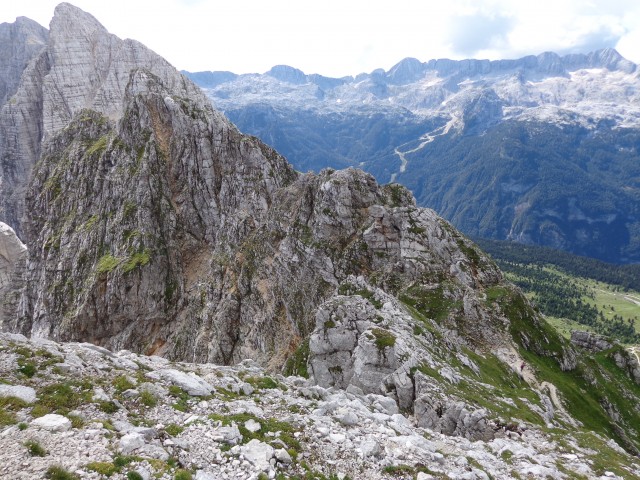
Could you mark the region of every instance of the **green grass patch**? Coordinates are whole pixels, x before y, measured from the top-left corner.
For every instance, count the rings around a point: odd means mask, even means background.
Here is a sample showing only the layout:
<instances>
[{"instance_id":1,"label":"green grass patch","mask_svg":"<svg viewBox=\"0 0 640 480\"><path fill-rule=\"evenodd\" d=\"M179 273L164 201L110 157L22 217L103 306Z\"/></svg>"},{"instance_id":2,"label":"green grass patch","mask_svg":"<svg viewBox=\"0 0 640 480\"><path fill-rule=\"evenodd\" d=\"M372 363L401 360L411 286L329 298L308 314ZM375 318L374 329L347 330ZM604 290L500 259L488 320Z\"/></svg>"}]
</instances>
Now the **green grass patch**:
<instances>
[{"instance_id":1,"label":"green grass patch","mask_svg":"<svg viewBox=\"0 0 640 480\"><path fill-rule=\"evenodd\" d=\"M176 410L183 412L188 412L190 407L188 401L190 398L189 394L177 386L171 385L169 388L169 394L173 397L177 399L171 406Z\"/></svg>"},{"instance_id":2,"label":"green grass patch","mask_svg":"<svg viewBox=\"0 0 640 480\"><path fill-rule=\"evenodd\" d=\"M262 419L251 414L245 413L228 415L214 414L209 415L209 419L220 422L227 427L233 423L237 424L239 430L243 437L243 443L247 443L254 438L266 443L271 443L277 437L289 447L299 452L301 446L300 442L296 439L294 435L299 429L290 423L271 418L267 419ZM251 432L243 426L250 419L260 423L261 427L257 432ZM280 432L278 437L267 436L268 432Z\"/></svg>"},{"instance_id":3,"label":"green grass patch","mask_svg":"<svg viewBox=\"0 0 640 480\"><path fill-rule=\"evenodd\" d=\"M92 385L81 382L68 382L66 383L57 383L46 386L42 388L38 391L38 400L32 410L32 416L42 416L48 413L58 413L64 415L84 403L91 403L91 395Z\"/></svg>"},{"instance_id":4,"label":"green grass patch","mask_svg":"<svg viewBox=\"0 0 640 480\"><path fill-rule=\"evenodd\" d=\"M158 401L154 394L151 392L147 390L143 390L140 394L140 401L144 406L149 407L154 407L157 405Z\"/></svg>"},{"instance_id":5,"label":"green grass patch","mask_svg":"<svg viewBox=\"0 0 640 480\"><path fill-rule=\"evenodd\" d=\"M119 468L111 462L92 462L88 464L87 463L86 468L99 474L109 477L119 472Z\"/></svg>"},{"instance_id":6,"label":"green grass patch","mask_svg":"<svg viewBox=\"0 0 640 480\"><path fill-rule=\"evenodd\" d=\"M247 377L243 379L255 388L260 389L273 389L284 388L280 383L268 376L255 377Z\"/></svg>"},{"instance_id":7,"label":"green grass patch","mask_svg":"<svg viewBox=\"0 0 640 480\"><path fill-rule=\"evenodd\" d=\"M175 473L174 478L174 480L192 480L192 474L188 470L180 469Z\"/></svg>"},{"instance_id":8,"label":"green grass patch","mask_svg":"<svg viewBox=\"0 0 640 480\"><path fill-rule=\"evenodd\" d=\"M135 384L125 375L120 375L112 380L112 384L116 391L116 392L121 393L127 390L134 388Z\"/></svg>"},{"instance_id":9,"label":"green grass patch","mask_svg":"<svg viewBox=\"0 0 640 480\"><path fill-rule=\"evenodd\" d=\"M379 351L383 352L386 349L395 346L396 341L396 337L389 331L377 328L373 328L371 332L375 340L376 345Z\"/></svg>"},{"instance_id":10,"label":"green grass patch","mask_svg":"<svg viewBox=\"0 0 640 480\"><path fill-rule=\"evenodd\" d=\"M108 143L108 139L109 139L108 135L104 135L97 140L87 148L86 153L87 156L91 156L95 154L99 154L103 152L106 148Z\"/></svg>"},{"instance_id":11,"label":"green grass patch","mask_svg":"<svg viewBox=\"0 0 640 480\"><path fill-rule=\"evenodd\" d=\"M142 250L131 255L123 264L122 269L124 273L128 273L139 267L146 266L149 262L151 257L150 252L146 250Z\"/></svg>"},{"instance_id":12,"label":"green grass patch","mask_svg":"<svg viewBox=\"0 0 640 480\"><path fill-rule=\"evenodd\" d=\"M427 318L437 321L445 320L453 309L460 307L460 304L449 297L445 288L441 283L436 288L426 288L421 285L414 285L409 288L398 297L404 303L412 307Z\"/></svg>"},{"instance_id":13,"label":"green grass patch","mask_svg":"<svg viewBox=\"0 0 640 480\"><path fill-rule=\"evenodd\" d=\"M165 428L165 432L172 436L173 437L177 436L184 431L184 427L174 424L168 424Z\"/></svg>"},{"instance_id":14,"label":"green grass patch","mask_svg":"<svg viewBox=\"0 0 640 480\"><path fill-rule=\"evenodd\" d=\"M33 440L27 440L24 444L28 451L30 456L44 457L48 453L37 441Z\"/></svg>"},{"instance_id":15,"label":"green grass patch","mask_svg":"<svg viewBox=\"0 0 640 480\"><path fill-rule=\"evenodd\" d=\"M78 476L68 471L60 466L50 466L47 470L45 474L45 478L51 480L78 480L79 478Z\"/></svg>"},{"instance_id":16,"label":"green grass patch","mask_svg":"<svg viewBox=\"0 0 640 480\"><path fill-rule=\"evenodd\" d=\"M97 273L100 274L109 273L116 269L121 263L121 259L119 259L110 254L104 254L99 260L97 264L96 269Z\"/></svg>"}]
</instances>

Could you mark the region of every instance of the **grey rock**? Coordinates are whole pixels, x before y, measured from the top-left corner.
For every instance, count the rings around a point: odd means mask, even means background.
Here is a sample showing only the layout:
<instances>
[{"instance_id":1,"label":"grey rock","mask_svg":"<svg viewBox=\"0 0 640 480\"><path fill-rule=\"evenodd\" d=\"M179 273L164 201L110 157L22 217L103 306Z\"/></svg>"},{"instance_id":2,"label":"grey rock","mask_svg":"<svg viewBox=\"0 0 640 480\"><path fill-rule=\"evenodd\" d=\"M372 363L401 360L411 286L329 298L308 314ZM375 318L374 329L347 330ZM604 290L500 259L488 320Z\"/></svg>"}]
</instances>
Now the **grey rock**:
<instances>
[{"instance_id":1,"label":"grey rock","mask_svg":"<svg viewBox=\"0 0 640 480\"><path fill-rule=\"evenodd\" d=\"M610 340L603 336L591 332L583 331L571 331L571 343L579 347L595 352L599 352L610 348L614 345Z\"/></svg>"},{"instance_id":2,"label":"grey rock","mask_svg":"<svg viewBox=\"0 0 640 480\"><path fill-rule=\"evenodd\" d=\"M379 442L374 438L369 437L369 438L363 440L358 447L361 453L364 458L371 457L376 457L381 454L381 450Z\"/></svg>"},{"instance_id":3,"label":"grey rock","mask_svg":"<svg viewBox=\"0 0 640 480\"><path fill-rule=\"evenodd\" d=\"M47 42L48 31L37 23L25 17L18 17L14 23L0 23L0 106L6 104L17 90L23 72L29 63L45 46Z\"/></svg>"},{"instance_id":4,"label":"grey rock","mask_svg":"<svg viewBox=\"0 0 640 480\"><path fill-rule=\"evenodd\" d=\"M249 419L249 420L245 422L244 427L249 431L254 433L260 431L262 427L261 427L260 423L259 423L252 419Z\"/></svg>"},{"instance_id":5,"label":"grey rock","mask_svg":"<svg viewBox=\"0 0 640 480\"><path fill-rule=\"evenodd\" d=\"M43 416L35 419L31 423L32 426L40 428L54 432L65 432L71 429L72 425L70 420L62 415L54 414L47 414Z\"/></svg>"},{"instance_id":6,"label":"grey rock","mask_svg":"<svg viewBox=\"0 0 640 480\"><path fill-rule=\"evenodd\" d=\"M140 393L138 390L134 389L128 389L122 392L122 394L123 398L128 399L130 399L138 397Z\"/></svg>"},{"instance_id":7,"label":"grey rock","mask_svg":"<svg viewBox=\"0 0 640 480\"><path fill-rule=\"evenodd\" d=\"M189 395L196 396L206 396L211 394L213 390L213 387L196 374L192 373L187 374L183 372L173 369L163 369L156 372L162 379L185 390Z\"/></svg>"},{"instance_id":8,"label":"grey rock","mask_svg":"<svg viewBox=\"0 0 640 480\"><path fill-rule=\"evenodd\" d=\"M207 472L203 470L196 470L195 480L218 480L218 477L213 474Z\"/></svg>"},{"instance_id":9,"label":"grey rock","mask_svg":"<svg viewBox=\"0 0 640 480\"><path fill-rule=\"evenodd\" d=\"M335 412L335 417L338 422L346 426L350 426L357 425L359 421L358 417L353 411L341 409L342 411Z\"/></svg>"},{"instance_id":10,"label":"grey rock","mask_svg":"<svg viewBox=\"0 0 640 480\"><path fill-rule=\"evenodd\" d=\"M0 384L0 397L14 397L18 398L24 402L28 404L33 404L36 400L36 391L31 387L16 385L10 385Z\"/></svg>"},{"instance_id":11,"label":"grey rock","mask_svg":"<svg viewBox=\"0 0 640 480\"><path fill-rule=\"evenodd\" d=\"M169 455L165 449L160 446L151 444L144 444L135 450L135 452L144 457L152 458L164 461L166 461L169 459Z\"/></svg>"},{"instance_id":12,"label":"grey rock","mask_svg":"<svg viewBox=\"0 0 640 480\"><path fill-rule=\"evenodd\" d=\"M240 454L254 466L258 471L268 471L271 467L270 460L274 457L275 453L274 448L267 444L256 439L252 439L246 444L240 447L239 450Z\"/></svg>"},{"instance_id":13,"label":"grey rock","mask_svg":"<svg viewBox=\"0 0 640 480\"><path fill-rule=\"evenodd\" d=\"M218 427L214 433L214 439L229 445L238 445L242 441L243 437L238 428L234 423L230 426L226 427Z\"/></svg>"},{"instance_id":14,"label":"grey rock","mask_svg":"<svg viewBox=\"0 0 640 480\"><path fill-rule=\"evenodd\" d=\"M92 397L94 401L101 402L107 402L111 401L111 399L106 393L103 389L98 387L94 389L93 397Z\"/></svg>"},{"instance_id":15,"label":"grey rock","mask_svg":"<svg viewBox=\"0 0 640 480\"><path fill-rule=\"evenodd\" d=\"M119 443L119 450L122 454L127 455L131 454L145 445L145 436L139 433L134 432L125 434L120 440Z\"/></svg>"},{"instance_id":16,"label":"grey rock","mask_svg":"<svg viewBox=\"0 0 640 480\"><path fill-rule=\"evenodd\" d=\"M292 459L288 452L284 449L283 448L279 449L276 449L274 455L277 461L286 465L290 464L292 463Z\"/></svg>"}]
</instances>

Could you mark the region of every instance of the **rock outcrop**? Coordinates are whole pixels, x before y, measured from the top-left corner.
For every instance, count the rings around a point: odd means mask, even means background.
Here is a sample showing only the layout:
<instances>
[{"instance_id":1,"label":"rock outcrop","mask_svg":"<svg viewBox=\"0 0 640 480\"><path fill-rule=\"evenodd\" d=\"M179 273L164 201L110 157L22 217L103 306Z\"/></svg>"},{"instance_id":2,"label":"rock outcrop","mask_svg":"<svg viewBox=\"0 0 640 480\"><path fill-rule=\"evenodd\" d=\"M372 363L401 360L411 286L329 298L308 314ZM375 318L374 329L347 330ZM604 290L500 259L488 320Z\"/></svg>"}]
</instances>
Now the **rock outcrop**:
<instances>
[{"instance_id":1,"label":"rock outcrop","mask_svg":"<svg viewBox=\"0 0 640 480\"><path fill-rule=\"evenodd\" d=\"M598 352L609 349L613 346L612 341L605 336L586 331L571 331L571 343L581 348L583 348L592 352Z\"/></svg>"}]
</instances>

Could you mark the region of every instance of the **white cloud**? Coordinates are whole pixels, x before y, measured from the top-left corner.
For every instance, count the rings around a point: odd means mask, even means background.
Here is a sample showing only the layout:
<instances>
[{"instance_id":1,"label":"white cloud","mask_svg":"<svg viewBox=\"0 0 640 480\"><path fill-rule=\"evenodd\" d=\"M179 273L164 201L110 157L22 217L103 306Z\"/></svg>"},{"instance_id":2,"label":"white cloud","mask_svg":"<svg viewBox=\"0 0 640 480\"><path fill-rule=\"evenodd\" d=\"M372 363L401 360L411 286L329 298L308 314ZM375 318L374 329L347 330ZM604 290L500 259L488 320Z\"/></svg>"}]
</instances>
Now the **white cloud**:
<instances>
[{"instance_id":1,"label":"white cloud","mask_svg":"<svg viewBox=\"0 0 640 480\"><path fill-rule=\"evenodd\" d=\"M237 0L230 2L210 0L113 0L104 3L93 0L74 0L74 4L91 13L111 31L121 37L136 38L165 57L179 68L191 70L229 70L237 72L263 72L276 64L289 64L307 72L338 76L358 73L380 67L387 69L405 57L412 56L426 61L432 58L511 58L548 51L561 53L591 50L615 45L623 55L636 62L640 62L640 3L635 0L475 0L450 0L442 2L428 2L421 0L398 0L392 2L377 0L325 0L313 3L296 0ZM19 14L29 17L47 26L57 0L22 0L18 2L5 2L0 10L0 21L13 21Z\"/></svg>"}]
</instances>

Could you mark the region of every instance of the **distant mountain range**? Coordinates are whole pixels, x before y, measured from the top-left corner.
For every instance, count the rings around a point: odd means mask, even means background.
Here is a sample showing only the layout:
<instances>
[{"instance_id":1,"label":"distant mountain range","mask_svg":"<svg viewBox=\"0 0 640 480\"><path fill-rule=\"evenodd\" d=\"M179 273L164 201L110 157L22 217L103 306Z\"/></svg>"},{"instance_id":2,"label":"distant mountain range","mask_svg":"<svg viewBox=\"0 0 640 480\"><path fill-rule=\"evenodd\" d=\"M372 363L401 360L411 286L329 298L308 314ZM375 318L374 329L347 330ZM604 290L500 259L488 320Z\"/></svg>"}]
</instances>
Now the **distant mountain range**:
<instances>
[{"instance_id":1,"label":"distant mountain range","mask_svg":"<svg viewBox=\"0 0 640 480\"><path fill-rule=\"evenodd\" d=\"M420 204L433 208L469 235L549 246L611 262L640 263L640 69L610 48L583 55L559 56L551 52L514 60L432 60L424 63L409 57L387 71L380 69L353 77L333 78L308 74L288 66L277 66L263 74L236 75L230 72L185 72L240 129L276 147L300 170L357 166L375 175L380 182L401 182L413 191Z\"/></svg>"}]
</instances>

